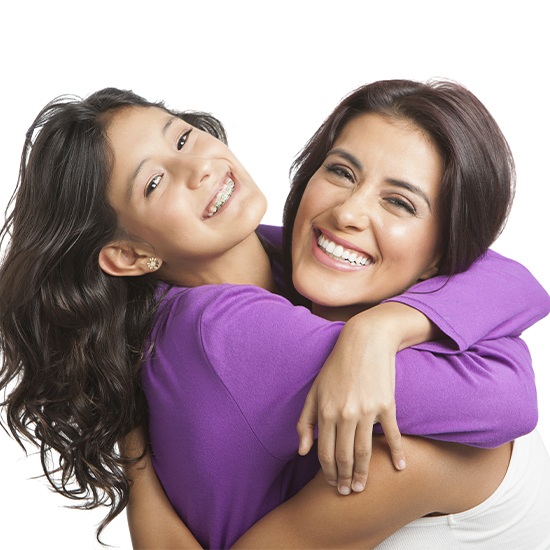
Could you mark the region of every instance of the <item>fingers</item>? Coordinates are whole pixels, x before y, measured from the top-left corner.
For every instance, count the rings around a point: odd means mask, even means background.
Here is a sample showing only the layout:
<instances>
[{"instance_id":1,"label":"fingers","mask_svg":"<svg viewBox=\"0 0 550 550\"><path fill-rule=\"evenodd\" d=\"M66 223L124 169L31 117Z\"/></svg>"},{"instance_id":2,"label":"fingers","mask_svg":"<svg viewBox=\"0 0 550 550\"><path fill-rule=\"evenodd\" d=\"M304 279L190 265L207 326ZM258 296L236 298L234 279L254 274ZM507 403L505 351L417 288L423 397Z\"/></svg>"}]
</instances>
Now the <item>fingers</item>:
<instances>
[{"instance_id":1,"label":"fingers","mask_svg":"<svg viewBox=\"0 0 550 550\"><path fill-rule=\"evenodd\" d=\"M328 483L333 486L337 486L338 482L338 472L335 457L336 433L336 423L332 421L325 421L320 415L318 429L318 458L325 477Z\"/></svg>"},{"instance_id":2,"label":"fingers","mask_svg":"<svg viewBox=\"0 0 550 550\"><path fill-rule=\"evenodd\" d=\"M363 491L366 486L372 452L372 429L377 420L371 417L358 422L354 419L341 419L337 422L325 418L321 415L319 419L319 460L327 481L332 485L337 486L338 492L343 495ZM397 424L395 408L390 408L380 420L391 454L393 464L397 470L402 470L406 467L406 463L401 434Z\"/></svg>"},{"instance_id":3,"label":"fingers","mask_svg":"<svg viewBox=\"0 0 550 550\"><path fill-rule=\"evenodd\" d=\"M402 470L406 467L406 463L401 434L396 420L395 409L392 414L388 414L385 418L381 419L380 423L382 427L389 447L391 452L392 462L397 470Z\"/></svg>"},{"instance_id":4,"label":"fingers","mask_svg":"<svg viewBox=\"0 0 550 550\"><path fill-rule=\"evenodd\" d=\"M372 451L372 423L363 424L359 422L355 435L354 458L354 463L353 476L351 484L351 488L353 492L359 492L363 491L366 485Z\"/></svg>"},{"instance_id":5,"label":"fingers","mask_svg":"<svg viewBox=\"0 0 550 550\"><path fill-rule=\"evenodd\" d=\"M314 429L317 423L317 402L311 390L306 397L304 406L296 427L300 440L298 453L303 456L307 454L312 448L314 441Z\"/></svg>"},{"instance_id":6,"label":"fingers","mask_svg":"<svg viewBox=\"0 0 550 550\"><path fill-rule=\"evenodd\" d=\"M353 489L352 482L358 472L357 483L357 487L362 490L366 481L368 469L368 463L370 459L370 440L367 436L362 439L358 436L357 425L357 421L343 421L338 424L337 429L336 447L334 453L336 463L337 475L337 484L338 492L343 495L349 495ZM358 464L357 459L358 453L362 459ZM358 444L363 445L359 451ZM372 423L369 431L372 431Z\"/></svg>"}]
</instances>

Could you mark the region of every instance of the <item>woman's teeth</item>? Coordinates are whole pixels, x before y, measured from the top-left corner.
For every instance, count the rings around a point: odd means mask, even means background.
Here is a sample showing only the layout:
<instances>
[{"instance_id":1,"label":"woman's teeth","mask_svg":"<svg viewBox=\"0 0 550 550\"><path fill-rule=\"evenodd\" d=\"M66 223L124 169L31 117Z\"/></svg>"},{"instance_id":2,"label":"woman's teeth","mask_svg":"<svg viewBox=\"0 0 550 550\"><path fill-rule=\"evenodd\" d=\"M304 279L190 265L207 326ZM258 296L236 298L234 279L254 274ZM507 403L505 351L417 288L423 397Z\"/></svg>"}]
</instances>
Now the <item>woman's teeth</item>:
<instances>
[{"instance_id":1,"label":"woman's teeth","mask_svg":"<svg viewBox=\"0 0 550 550\"><path fill-rule=\"evenodd\" d=\"M230 178L227 183L223 187L216 197L213 204L210 208L207 216L211 217L219 211L231 196L235 187L235 183Z\"/></svg>"},{"instance_id":2,"label":"woman's teeth","mask_svg":"<svg viewBox=\"0 0 550 550\"><path fill-rule=\"evenodd\" d=\"M320 234L317 241L318 245L328 256L341 261L345 261L353 265L362 266L368 265L372 263L372 259L364 256L355 251L346 249L330 240Z\"/></svg>"}]
</instances>

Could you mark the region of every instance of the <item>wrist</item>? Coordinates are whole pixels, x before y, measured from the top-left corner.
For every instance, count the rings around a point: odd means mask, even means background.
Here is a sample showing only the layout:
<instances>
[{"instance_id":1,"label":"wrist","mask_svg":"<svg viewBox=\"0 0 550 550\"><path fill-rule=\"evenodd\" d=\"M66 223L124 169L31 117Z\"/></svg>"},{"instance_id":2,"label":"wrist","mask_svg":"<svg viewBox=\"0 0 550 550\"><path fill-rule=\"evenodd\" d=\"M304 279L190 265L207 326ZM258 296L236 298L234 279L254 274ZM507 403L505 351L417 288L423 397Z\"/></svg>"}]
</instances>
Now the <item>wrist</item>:
<instances>
[{"instance_id":1,"label":"wrist","mask_svg":"<svg viewBox=\"0 0 550 550\"><path fill-rule=\"evenodd\" d=\"M352 317L346 324L347 329L355 332L358 336L362 333L370 338L375 340L379 343L383 343L390 349L396 352L407 347L427 341L437 339L438 335L438 329L423 313L405 304L398 302L384 302Z\"/></svg>"}]
</instances>

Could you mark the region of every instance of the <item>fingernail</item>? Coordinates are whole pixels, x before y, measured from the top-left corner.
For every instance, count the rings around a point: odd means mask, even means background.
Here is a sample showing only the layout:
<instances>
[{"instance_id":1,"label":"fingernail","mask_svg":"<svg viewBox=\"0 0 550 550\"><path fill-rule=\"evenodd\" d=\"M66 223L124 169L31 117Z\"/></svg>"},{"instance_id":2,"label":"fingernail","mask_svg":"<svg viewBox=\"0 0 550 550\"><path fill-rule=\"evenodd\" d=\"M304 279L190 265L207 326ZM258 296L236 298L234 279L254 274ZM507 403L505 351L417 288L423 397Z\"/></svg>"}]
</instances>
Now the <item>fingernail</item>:
<instances>
[{"instance_id":1,"label":"fingernail","mask_svg":"<svg viewBox=\"0 0 550 550\"><path fill-rule=\"evenodd\" d=\"M327 480L329 484L330 485L334 487L338 486L337 485L337 482L332 480Z\"/></svg>"},{"instance_id":2,"label":"fingernail","mask_svg":"<svg viewBox=\"0 0 550 550\"><path fill-rule=\"evenodd\" d=\"M362 492L364 489L364 485L360 482L356 481L352 483L352 488L354 492Z\"/></svg>"},{"instance_id":3,"label":"fingernail","mask_svg":"<svg viewBox=\"0 0 550 550\"><path fill-rule=\"evenodd\" d=\"M349 495L351 491L349 487L347 486L339 486L338 489L339 493L343 495Z\"/></svg>"},{"instance_id":4,"label":"fingernail","mask_svg":"<svg viewBox=\"0 0 550 550\"><path fill-rule=\"evenodd\" d=\"M401 459L398 463L398 469L402 470L405 469L406 465L406 464L405 460Z\"/></svg>"}]
</instances>

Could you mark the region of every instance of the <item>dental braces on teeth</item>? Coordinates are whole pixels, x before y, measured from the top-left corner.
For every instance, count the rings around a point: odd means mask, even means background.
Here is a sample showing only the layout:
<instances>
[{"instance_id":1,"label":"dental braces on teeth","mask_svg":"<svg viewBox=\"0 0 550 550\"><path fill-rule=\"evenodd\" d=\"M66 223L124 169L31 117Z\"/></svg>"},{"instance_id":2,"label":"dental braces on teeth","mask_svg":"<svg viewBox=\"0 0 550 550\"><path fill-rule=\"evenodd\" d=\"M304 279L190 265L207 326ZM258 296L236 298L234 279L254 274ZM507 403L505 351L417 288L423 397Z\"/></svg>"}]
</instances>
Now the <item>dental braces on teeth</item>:
<instances>
[{"instance_id":1,"label":"dental braces on teeth","mask_svg":"<svg viewBox=\"0 0 550 550\"><path fill-rule=\"evenodd\" d=\"M210 209L210 212L208 213L208 217L212 217L227 201L233 193L235 186L234 182L230 179L223 187L218 199Z\"/></svg>"}]
</instances>

